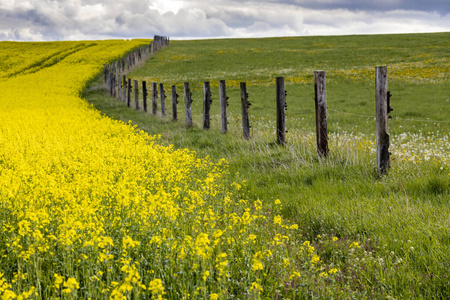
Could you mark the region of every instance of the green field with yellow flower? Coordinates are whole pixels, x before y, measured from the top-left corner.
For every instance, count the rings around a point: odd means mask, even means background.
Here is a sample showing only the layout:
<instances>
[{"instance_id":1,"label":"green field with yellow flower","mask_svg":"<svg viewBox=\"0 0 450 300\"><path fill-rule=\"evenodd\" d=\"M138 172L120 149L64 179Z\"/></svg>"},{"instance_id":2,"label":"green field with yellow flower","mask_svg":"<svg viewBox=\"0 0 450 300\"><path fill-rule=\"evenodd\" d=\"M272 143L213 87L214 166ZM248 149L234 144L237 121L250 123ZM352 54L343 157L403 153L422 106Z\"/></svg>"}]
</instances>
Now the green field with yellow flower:
<instances>
[{"instance_id":1,"label":"green field with yellow flower","mask_svg":"<svg viewBox=\"0 0 450 300\"><path fill-rule=\"evenodd\" d=\"M399 95L409 93L413 105L398 113L402 118L429 119L427 132L417 125L402 130L407 121L399 119L393 130L394 159L388 176L377 178L373 164L373 139L369 130L370 116L351 123L347 114L330 121L330 159L323 161L318 159L315 152L310 116L292 114L286 148L273 144L274 121L270 111L273 74L289 77L289 96L310 97L310 74L289 70L282 63L293 64L298 59L299 43L316 43L322 52L332 53L327 62L335 73L330 77L329 108L334 91L339 104L334 108L348 114L369 115L370 105L360 104L371 92L370 60L365 71L359 69L356 56L364 63L365 54L347 56L347 60L327 48L357 49L364 37L344 37L340 40L322 38L292 39L293 45L283 45L284 57L275 63L263 55L268 51L276 52L284 39L174 42L129 76L178 85L188 80L194 85L196 124L201 119L201 82L207 80L230 79L230 101L239 93L232 83L247 80L256 105L251 117L254 132L250 142L240 138L238 106L230 102L230 130L226 136L213 128L207 132L196 126L191 128L127 108L123 103L107 96L99 73L105 63L121 57L124 53L149 42L144 40L34 43L0 42L0 204L0 295L2 299L194 299L445 298L450 295L448 272L450 257L448 184L449 180L448 111L448 43L437 34L412 36L428 50L399 51L402 39L385 54L399 70L392 78L393 86L402 91ZM238 70L243 58L246 76ZM354 94L342 101L350 86ZM306 61L308 51L300 52ZM215 114L212 125L219 124ZM405 79L397 78L403 71Z\"/></svg>"}]
</instances>

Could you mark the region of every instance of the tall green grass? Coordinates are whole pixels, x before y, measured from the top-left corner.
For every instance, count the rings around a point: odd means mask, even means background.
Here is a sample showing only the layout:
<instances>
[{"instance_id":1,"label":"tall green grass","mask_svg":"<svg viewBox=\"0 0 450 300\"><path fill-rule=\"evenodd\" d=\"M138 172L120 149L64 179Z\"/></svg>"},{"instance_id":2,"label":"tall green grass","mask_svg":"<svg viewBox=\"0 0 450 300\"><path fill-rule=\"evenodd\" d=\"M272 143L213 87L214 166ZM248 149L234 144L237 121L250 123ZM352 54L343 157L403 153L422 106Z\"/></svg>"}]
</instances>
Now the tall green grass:
<instances>
[{"instance_id":1,"label":"tall green grass","mask_svg":"<svg viewBox=\"0 0 450 300\"><path fill-rule=\"evenodd\" d=\"M300 234L320 248L324 259L341 261L347 265L346 276L364 276L352 279L358 281L362 290L366 289L368 298L384 298L389 295L398 298L450 298L450 204L449 198L450 176L449 164L450 150L448 139L450 126L449 71L449 33L432 34L287 38L189 41L175 42L148 60L145 65L129 74L132 78L165 83L167 93L171 84L176 84L181 95L183 82L190 81L193 91L194 128L184 127L183 100L180 96L178 123L170 122L170 115L165 119L127 108L123 102L107 97L104 90L93 87L85 91L85 98L105 114L124 121L130 120L140 128L153 134L161 134L165 143L196 151L201 156L209 156L214 159L224 158L229 161L232 180L245 180L245 196L251 200L270 202L278 198L283 201L283 215L300 225ZM387 65L389 70L389 88L392 93L393 119L389 122L393 152L391 167L387 176L380 177L376 174L374 149L375 114L374 69L378 65ZM313 72L316 68L326 70L328 115L330 138L330 158L319 160L315 148ZM288 144L284 147L275 144L275 76L286 76ZM239 81L247 81L251 105L252 140L242 140L239 88ZM345 251L329 253L321 241L322 237L334 235L342 239L358 240L365 250L354 255ZM213 87L212 128L208 131L201 130L202 94L202 81L210 81ZM220 134L218 83L220 79L227 79L229 98L229 133ZM100 77L95 84L101 88L102 84Z\"/></svg>"}]
</instances>

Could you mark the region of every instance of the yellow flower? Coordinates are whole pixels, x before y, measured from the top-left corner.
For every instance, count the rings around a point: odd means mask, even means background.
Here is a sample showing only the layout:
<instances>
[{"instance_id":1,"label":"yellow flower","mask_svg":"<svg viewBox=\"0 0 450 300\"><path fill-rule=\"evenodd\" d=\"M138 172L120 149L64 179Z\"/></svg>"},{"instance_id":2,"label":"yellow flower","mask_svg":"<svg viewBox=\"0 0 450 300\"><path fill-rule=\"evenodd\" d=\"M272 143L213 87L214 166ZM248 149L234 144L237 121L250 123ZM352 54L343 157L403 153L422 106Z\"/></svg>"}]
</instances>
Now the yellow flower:
<instances>
[{"instance_id":1,"label":"yellow flower","mask_svg":"<svg viewBox=\"0 0 450 300\"><path fill-rule=\"evenodd\" d=\"M258 283L257 282L253 282L249 290L251 294L252 293L256 293L258 294L263 291L263 290L262 286Z\"/></svg>"},{"instance_id":2,"label":"yellow flower","mask_svg":"<svg viewBox=\"0 0 450 300\"><path fill-rule=\"evenodd\" d=\"M280 215L276 216L274 218L274 224L276 224L281 225L282 219Z\"/></svg>"},{"instance_id":3,"label":"yellow flower","mask_svg":"<svg viewBox=\"0 0 450 300\"><path fill-rule=\"evenodd\" d=\"M354 249L359 248L360 248L359 243L357 242L352 242L349 247L350 248L356 248Z\"/></svg>"},{"instance_id":4,"label":"yellow flower","mask_svg":"<svg viewBox=\"0 0 450 300\"><path fill-rule=\"evenodd\" d=\"M210 293L209 299L212 300L217 300L219 297L220 296L216 293L212 293L211 295Z\"/></svg>"},{"instance_id":5,"label":"yellow flower","mask_svg":"<svg viewBox=\"0 0 450 300\"><path fill-rule=\"evenodd\" d=\"M318 263L319 261L320 263L320 257L317 255L313 255L311 259L311 264L314 265Z\"/></svg>"},{"instance_id":6,"label":"yellow flower","mask_svg":"<svg viewBox=\"0 0 450 300\"><path fill-rule=\"evenodd\" d=\"M203 277L203 281L206 281L208 276L210 275L210 273L207 269L203 274L202 279Z\"/></svg>"},{"instance_id":7,"label":"yellow flower","mask_svg":"<svg viewBox=\"0 0 450 300\"><path fill-rule=\"evenodd\" d=\"M54 286L57 289L59 289L61 284L64 282L64 277L59 275L55 273L54 276L55 277Z\"/></svg>"},{"instance_id":8,"label":"yellow flower","mask_svg":"<svg viewBox=\"0 0 450 300\"><path fill-rule=\"evenodd\" d=\"M328 273L331 274L335 274L338 270L335 268L333 268L329 270Z\"/></svg>"},{"instance_id":9,"label":"yellow flower","mask_svg":"<svg viewBox=\"0 0 450 300\"><path fill-rule=\"evenodd\" d=\"M255 201L254 204L256 210L260 210L262 207L262 203L259 199Z\"/></svg>"},{"instance_id":10,"label":"yellow flower","mask_svg":"<svg viewBox=\"0 0 450 300\"><path fill-rule=\"evenodd\" d=\"M135 248L135 247L140 245L140 242L138 241L134 241L131 237L127 236L124 236L122 240L123 248L127 249L128 248Z\"/></svg>"},{"instance_id":11,"label":"yellow flower","mask_svg":"<svg viewBox=\"0 0 450 300\"><path fill-rule=\"evenodd\" d=\"M68 278L66 282L64 282L63 286L66 288L62 290L63 293L67 293L67 294L72 292L73 290L78 289L79 289L79 285L76 279L72 277L70 278Z\"/></svg>"},{"instance_id":12,"label":"yellow flower","mask_svg":"<svg viewBox=\"0 0 450 300\"><path fill-rule=\"evenodd\" d=\"M300 278L301 276L301 274L299 272L295 271L291 274L290 279L291 280L296 278Z\"/></svg>"},{"instance_id":13,"label":"yellow flower","mask_svg":"<svg viewBox=\"0 0 450 300\"><path fill-rule=\"evenodd\" d=\"M294 230L298 229L298 225L296 224L294 224L290 226L289 229L293 229Z\"/></svg>"},{"instance_id":14,"label":"yellow flower","mask_svg":"<svg viewBox=\"0 0 450 300\"><path fill-rule=\"evenodd\" d=\"M261 261L257 259L253 259L252 271L264 270L263 269L263 265Z\"/></svg>"},{"instance_id":15,"label":"yellow flower","mask_svg":"<svg viewBox=\"0 0 450 300\"><path fill-rule=\"evenodd\" d=\"M163 285L161 279L153 279L149 284L148 289L151 291L152 295L152 299L156 299L160 298L157 296L161 296L165 294L165 290Z\"/></svg>"}]
</instances>

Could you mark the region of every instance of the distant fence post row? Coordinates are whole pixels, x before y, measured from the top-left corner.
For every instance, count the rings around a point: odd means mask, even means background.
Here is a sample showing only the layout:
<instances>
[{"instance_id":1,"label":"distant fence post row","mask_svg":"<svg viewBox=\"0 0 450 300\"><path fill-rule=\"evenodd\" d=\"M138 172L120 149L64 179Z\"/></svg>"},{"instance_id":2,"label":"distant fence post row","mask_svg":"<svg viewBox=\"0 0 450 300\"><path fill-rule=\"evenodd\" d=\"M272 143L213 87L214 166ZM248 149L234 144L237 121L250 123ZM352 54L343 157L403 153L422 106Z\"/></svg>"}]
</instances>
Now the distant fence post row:
<instances>
[{"instance_id":1,"label":"distant fence post row","mask_svg":"<svg viewBox=\"0 0 450 300\"><path fill-rule=\"evenodd\" d=\"M376 67L376 119L377 171L380 175L386 173L389 167L389 144L388 113L393 110L390 106L390 94L388 90L387 67ZM314 71L315 110L316 122L317 154L321 157L327 157L329 152L328 143L327 116L326 89L325 71ZM285 113L287 106L286 100L288 92L285 90L284 77L276 77L276 142L281 145L286 145L286 120ZM250 131L249 110L251 104L248 100L249 96L245 82L240 82L241 98L242 120L243 139L251 139ZM228 130L227 112L228 99L225 80L219 80L219 88L221 127L221 132L225 134ZM209 81L203 83L203 130L210 130L210 110L212 103L212 95ZM118 98L125 102L131 107L130 92L131 88L131 79L124 81L127 76L123 75L123 84L120 88L120 82L111 81L111 85L115 90L118 85ZM189 127L193 126L191 106L193 100L189 82L184 82L185 113L185 125ZM179 96L176 90L176 86L172 84L172 121L178 121L177 105ZM152 82L152 114L157 116L158 104L158 83ZM161 116L166 117L165 101L166 97L163 83L159 83L159 90L161 110ZM143 110L147 112L147 93L146 82L142 80L143 100ZM134 109L140 110L138 87L138 82L134 80L135 102ZM111 90L110 95L115 96L117 92ZM121 97L121 87L123 91Z\"/></svg>"},{"instance_id":2,"label":"distant fence post row","mask_svg":"<svg viewBox=\"0 0 450 300\"><path fill-rule=\"evenodd\" d=\"M120 73L125 73L130 70L141 61L146 60L150 56L157 52L161 49L169 45L169 37L159 36L154 36L153 40L150 44L137 48L123 57L104 65L104 81L110 96L115 97L117 96L121 101L129 102L126 98L126 87L132 88L131 85L126 83L126 75L123 75L123 84L120 83Z\"/></svg>"}]
</instances>

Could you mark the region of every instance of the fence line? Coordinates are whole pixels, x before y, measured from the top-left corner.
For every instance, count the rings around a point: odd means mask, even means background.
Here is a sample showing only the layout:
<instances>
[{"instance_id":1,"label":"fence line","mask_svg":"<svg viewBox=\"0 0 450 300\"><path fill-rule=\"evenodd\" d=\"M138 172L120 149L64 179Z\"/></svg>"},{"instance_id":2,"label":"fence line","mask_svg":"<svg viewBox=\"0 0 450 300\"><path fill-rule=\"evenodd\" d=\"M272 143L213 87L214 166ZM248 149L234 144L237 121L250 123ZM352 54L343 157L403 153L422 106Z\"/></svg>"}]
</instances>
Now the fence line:
<instances>
[{"instance_id":1,"label":"fence line","mask_svg":"<svg viewBox=\"0 0 450 300\"><path fill-rule=\"evenodd\" d=\"M327 108L326 102L325 71L314 71L315 111L287 111L287 93L284 86L284 77L277 77L276 107L270 108L250 103L245 81L240 83L241 93L242 127L244 139L251 139L249 109L251 105L265 110L276 111L277 119L277 143L284 146L286 142L286 132L285 116L315 113L316 121L317 149L318 155L325 158L328 154L327 111L359 117L375 119L377 124L377 170L380 175L386 173L390 166L388 119L392 118L388 114L393 110L390 106L390 100L391 94L388 90L387 79L387 67L375 67L377 81L376 88L376 115L355 114ZM155 37L151 44L127 56L129 59L121 59L118 64L105 65L105 83L110 95L114 96L117 94L119 99L126 102L129 107L131 103L130 94L132 87L130 78L126 82L126 75L123 75L123 85L120 79L116 81L116 75L111 67L115 67L124 70L127 65L123 63L128 60L128 66L132 66L141 60L169 45L169 37ZM221 132L225 134L228 130L227 109L229 98L226 94L226 80L219 80L219 87ZM211 97L210 82L203 82L203 128L207 131L210 127L210 107L212 103ZM184 82L185 115L186 119L185 125L189 127L193 126L191 106L193 100L189 82ZM178 97L176 86L172 84L172 121L178 121L177 111ZM152 82L152 114L157 116L158 83ZM165 100L167 96L163 84L159 83L161 110L161 117L166 117ZM142 109L147 112L147 95L146 82L142 80L143 99L144 103ZM448 123L448 121L405 119L396 117L395 120L399 120L423 122ZM137 80L134 80L135 96L135 109L140 109L138 95L138 87ZM115 92L117 87L119 93Z\"/></svg>"},{"instance_id":2,"label":"fence line","mask_svg":"<svg viewBox=\"0 0 450 300\"><path fill-rule=\"evenodd\" d=\"M116 97L123 89L123 93L121 96L121 100L128 103L129 99L126 98L129 92L125 92L126 89L132 89L131 85L130 85L125 82L121 83L120 80L120 73L125 73L133 68L141 61L146 59L163 48L169 45L170 37L159 36L155 35L152 42L150 44L142 46L131 51L124 56L104 65L104 81L109 94L112 97Z\"/></svg>"}]
</instances>

